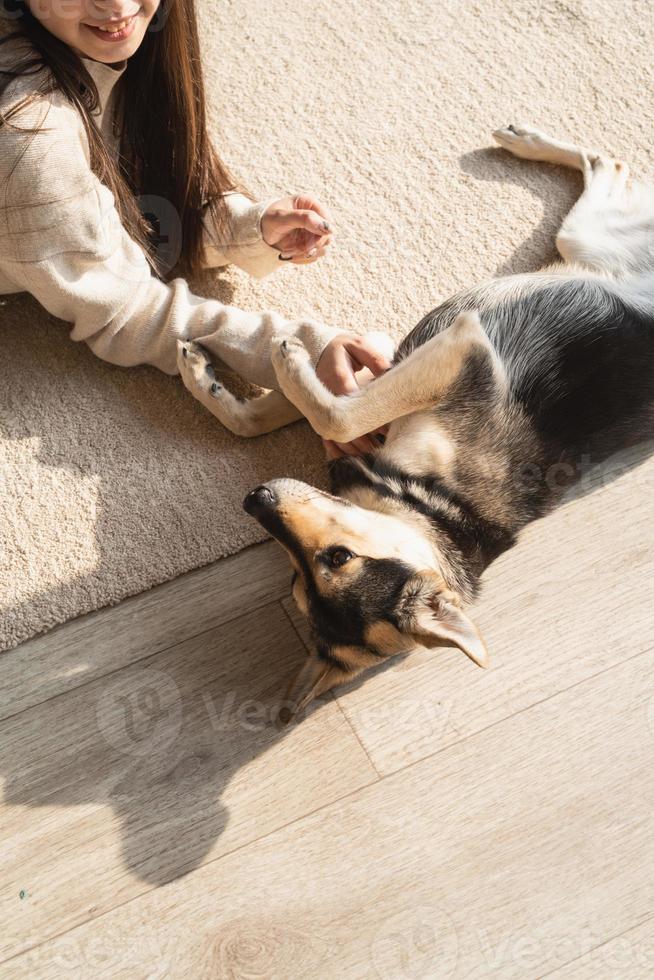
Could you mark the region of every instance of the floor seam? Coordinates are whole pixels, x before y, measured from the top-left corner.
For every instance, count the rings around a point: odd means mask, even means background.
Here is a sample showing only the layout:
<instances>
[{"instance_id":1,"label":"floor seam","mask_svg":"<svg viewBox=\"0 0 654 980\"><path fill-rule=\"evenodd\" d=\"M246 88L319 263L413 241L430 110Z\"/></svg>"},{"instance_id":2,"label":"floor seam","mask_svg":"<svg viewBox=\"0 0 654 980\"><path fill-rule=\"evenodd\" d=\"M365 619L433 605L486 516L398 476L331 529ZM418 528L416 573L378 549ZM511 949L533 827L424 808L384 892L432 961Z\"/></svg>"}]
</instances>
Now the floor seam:
<instances>
[{"instance_id":1,"label":"floor seam","mask_svg":"<svg viewBox=\"0 0 654 980\"><path fill-rule=\"evenodd\" d=\"M611 936L567 962L558 966L553 970L540 975L541 980L545 980L546 977L554 976L571 965L616 940L639 928L648 922L654 922L654 915L650 915L639 922L627 927L627 928L616 934Z\"/></svg>"},{"instance_id":2,"label":"floor seam","mask_svg":"<svg viewBox=\"0 0 654 980\"><path fill-rule=\"evenodd\" d=\"M266 839L274 834L287 829L297 822L306 819L359 793L363 792L370 787L379 785L407 770L429 759L454 746L462 743L481 734L489 729L531 709L578 686L626 663L652 652L653 647L627 658L628 659L620 663L604 669L591 676L580 681L566 689L541 700L478 731L456 742L452 743L433 753L390 773L382 775L376 779L358 786L342 796L326 802L313 810L309 811L278 827L219 856L198 866L191 874L203 869ZM26 955L42 946L55 941L65 935L83 927L92 922L96 922L106 916L156 890L155 885L117 905L92 918L87 919L70 928L52 936L2 961L3 964ZM275 601L280 604L280 599Z\"/></svg>"},{"instance_id":3,"label":"floor seam","mask_svg":"<svg viewBox=\"0 0 654 980\"><path fill-rule=\"evenodd\" d=\"M229 620L187 636L163 648L131 661L81 683L28 706L10 715L5 716L0 719L0 728L7 721L15 719L24 713L52 701L80 690L96 682L112 676L123 670L127 670L138 664L142 664L150 658L157 657L192 639L196 639L204 634L227 626L248 615L252 610L246 610ZM281 605L281 600L273 599L260 606L255 607L257 611L262 611L272 606Z\"/></svg>"},{"instance_id":4,"label":"floor seam","mask_svg":"<svg viewBox=\"0 0 654 980\"><path fill-rule=\"evenodd\" d=\"M196 873L240 852L245 849L263 841L275 834L288 829L296 823L319 813L327 807L340 803L357 793L379 784L380 780L376 779L362 784L342 795L296 817L286 823L274 828L263 834L207 861L180 877L187 878ZM154 885L149 888L102 912L98 915L85 920L45 939L7 958L0 961L2 966L14 960L28 955L38 949L90 924L94 923L124 907L147 896L158 890L160 886Z\"/></svg>"},{"instance_id":5,"label":"floor seam","mask_svg":"<svg viewBox=\"0 0 654 980\"><path fill-rule=\"evenodd\" d=\"M338 696L333 692L329 692L331 700L336 704L342 716L368 759L373 770L380 781L383 777L381 774L340 702ZM278 601L288 621L305 650L309 653L311 652L296 626L292 618L284 605L282 599Z\"/></svg>"},{"instance_id":6,"label":"floor seam","mask_svg":"<svg viewBox=\"0 0 654 980\"><path fill-rule=\"evenodd\" d=\"M502 724L556 698L613 670L618 669L641 656L645 656L654 652L654 645L617 663L603 669L578 681L566 688L561 689L510 714L498 719L490 724L467 735L417 759L397 769L384 773L381 777L382 781L407 770L443 752L456 745L460 745L471 739L489 731L498 725Z\"/></svg>"}]
</instances>

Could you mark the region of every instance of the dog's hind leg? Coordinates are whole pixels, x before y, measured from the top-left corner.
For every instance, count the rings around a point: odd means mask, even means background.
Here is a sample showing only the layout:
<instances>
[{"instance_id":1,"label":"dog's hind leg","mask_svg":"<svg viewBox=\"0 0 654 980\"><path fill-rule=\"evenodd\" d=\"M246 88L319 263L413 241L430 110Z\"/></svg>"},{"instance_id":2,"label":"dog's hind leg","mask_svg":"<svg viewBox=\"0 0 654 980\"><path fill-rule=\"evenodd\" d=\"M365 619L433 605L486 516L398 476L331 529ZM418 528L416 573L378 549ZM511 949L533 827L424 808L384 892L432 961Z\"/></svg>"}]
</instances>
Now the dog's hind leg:
<instances>
[{"instance_id":1,"label":"dog's hind leg","mask_svg":"<svg viewBox=\"0 0 654 980\"><path fill-rule=\"evenodd\" d=\"M503 367L475 311L459 315L452 325L418 348L384 374L353 394L344 396L335 396L319 381L304 345L293 338L273 342L272 361L279 383L287 398L297 406L313 427L323 438L340 443L350 442L400 417L437 405L461 376L465 368L475 356L486 359L500 386L505 383Z\"/></svg>"},{"instance_id":2,"label":"dog's hind leg","mask_svg":"<svg viewBox=\"0 0 654 980\"><path fill-rule=\"evenodd\" d=\"M557 247L564 261L616 276L654 271L654 190L641 185L627 186L629 171L627 165L600 153L554 139L529 126L510 126L493 134L498 143L513 154L522 158L567 166L581 171L584 179L584 192L564 221L556 239Z\"/></svg>"},{"instance_id":3,"label":"dog's hind leg","mask_svg":"<svg viewBox=\"0 0 654 980\"><path fill-rule=\"evenodd\" d=\"M627 187L628 168L619 161L600 156L589 159L585 175L585 191L564 220L556 239L557 248L565 261L617 277L637 275L654 271L654 189L638 184Z\"/></svg>"},{"instance_id":4,"label":"dog's hind leg","mask_svg":"<svg viewBox=\"0 0 654 980\"><path fill-rule=\"evenodd\" d=\"M524 159L555 164L580 170L584 175L586 185L590 172L590 167L593 161L599 158L602 154L582 148L578 145L557 140L532 127L525 125L518 126L510 125L505 128L494 131L493 136L500 145L514 155Z\"/></svg>"},{"instance_id":5,"label":"dog's hind leg","mask_svg":"<svg viewBox=\"0 0 654 980\"><path fill-rule=\"evenodd\" d=\"M183 383L193 396L230 431L239 436L252 437L272 431L301 418L300 412L280 392L269 390L254 398L239 399L217 380L209 356L202 346L194 342L178 341L177 363Z\"/></svg>"}]
</instances>

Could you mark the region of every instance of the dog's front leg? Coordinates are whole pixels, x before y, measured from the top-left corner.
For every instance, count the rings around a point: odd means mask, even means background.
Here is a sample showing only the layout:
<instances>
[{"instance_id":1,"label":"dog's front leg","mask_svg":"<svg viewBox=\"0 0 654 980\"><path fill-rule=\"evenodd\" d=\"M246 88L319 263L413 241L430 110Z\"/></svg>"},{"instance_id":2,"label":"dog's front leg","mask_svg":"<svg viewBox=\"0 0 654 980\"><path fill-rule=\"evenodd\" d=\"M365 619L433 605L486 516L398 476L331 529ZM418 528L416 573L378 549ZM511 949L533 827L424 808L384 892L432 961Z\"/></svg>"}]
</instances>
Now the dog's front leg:
<instances>
[{"instance_id":1,"label":"dog's front leg","mask_svg":"<svg viewBox=\"0 0 654 980\"><path fill-rule=\"evenodd\" d=\"M460 314L450 327L440 333L373 382L351 395L335 396L319 381L304 345L292 338L273 342L272 361L280 386L285 395L306 417L316 432L324 438L341 443L349 442L398 418L437 404L460 374L467 359L475 350L484 349L494 360L499 371L501 366L476 312Z\"/></svg>"},{"instance_id":2,"label":"dog's front leg","mask_svg":"<svg viewBox=\"0 0 654 980\"><path fill-rule=\"evenodd\" d=\"M229 430L238 436L253 437L272 431L300 418L300 412L278 391L266 390L259 396L251 398L236 398L217 378L208 353L200 344L190 341L177 341L177 364L183 384L197 400Z\"/></svg>"}]
</instances>

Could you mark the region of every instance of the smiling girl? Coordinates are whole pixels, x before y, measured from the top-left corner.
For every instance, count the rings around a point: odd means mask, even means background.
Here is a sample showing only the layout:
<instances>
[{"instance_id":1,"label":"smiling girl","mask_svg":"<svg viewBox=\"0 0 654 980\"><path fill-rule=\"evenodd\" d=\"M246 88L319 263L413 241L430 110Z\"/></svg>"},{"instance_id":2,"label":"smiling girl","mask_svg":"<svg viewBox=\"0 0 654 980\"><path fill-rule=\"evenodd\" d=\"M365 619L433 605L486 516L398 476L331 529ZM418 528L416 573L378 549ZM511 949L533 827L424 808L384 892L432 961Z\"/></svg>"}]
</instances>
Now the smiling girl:
<instances>
[{"instance_id":1,"label":"smiling girl","mask_svg":"<svg viewBox=\"0 0 654 980\"><path fill-rule=\"evenodd\" d=\"M194 0L4 0L4 36L0 41L0 294L27 290L53 315L73 324L70 338L87 344L96 355L117 365L151 364L169 374L177 374L177 340L195 339L244 378L269 389L277 386L269 355L272 336L292 333L304 342L325 385L340 393L355 390L354 372L364 365L377 375L389 365L372 339L338 331L309 319L288 321L275 312L252 313L191 294L184 278L165 279L174 267L187 274L202 268L234 263L259 279L285 264L311 264L324 254L333 236L328 210L311 196L301 195L256 202L231 175L208 140Z\"/></svg>"}]
</instances>

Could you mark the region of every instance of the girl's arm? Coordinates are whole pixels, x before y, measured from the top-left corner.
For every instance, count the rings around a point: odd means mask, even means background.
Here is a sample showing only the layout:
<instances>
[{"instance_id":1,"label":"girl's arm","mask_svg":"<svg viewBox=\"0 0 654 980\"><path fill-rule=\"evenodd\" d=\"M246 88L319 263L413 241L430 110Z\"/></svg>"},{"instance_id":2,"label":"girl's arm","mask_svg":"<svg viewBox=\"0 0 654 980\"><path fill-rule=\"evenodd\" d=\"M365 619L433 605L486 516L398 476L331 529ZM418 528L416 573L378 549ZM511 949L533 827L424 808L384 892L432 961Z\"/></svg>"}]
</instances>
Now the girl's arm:
<instances>
[{"instance_id":1,"label":"girl's arm","mask_svg":"<svg viewBox=\"0 0 654 980\"><path fill-rule=\"evenodd\" d=\"M342 332L308 319L290 321L275 312L252 313L193 295L182 278L165 284L151 274L145 255L122 227L112 195L90 170L86 137L77 111L61 96L54 94L45 114L43 101L12 120L21 127L44 126L36 135L5 128L0 153L0 270L17 288L31 293L52 314L73 324L70 339L86 342L96 355L117 365L152 364L168 374L176 374L176 340L196 339L241 376L265 388L279 387L270 360L271 339L277 335L296 335L306 346L315 365L328 342Z\"/></svg>"},{"instance_id":2,"label":"girl's arm","mask_svg":"<svg viewBox=\"0 0 654 980\"><path fill-rule=\"evenodd\" d=\"M244 195L237 192L228 192L224 196L232 218L234 230L234 241L230 243L222 242L215 228L212 215L208 208L203 219L204 231L204 261L207 267L217 267L232 263L238 266L255 278L261 278L283 267L286 263L279 261L280 251L266 242L262 236L261 219L266 209L276 198L260 202L252 202Z\"/></svg>"}]
</instances>

